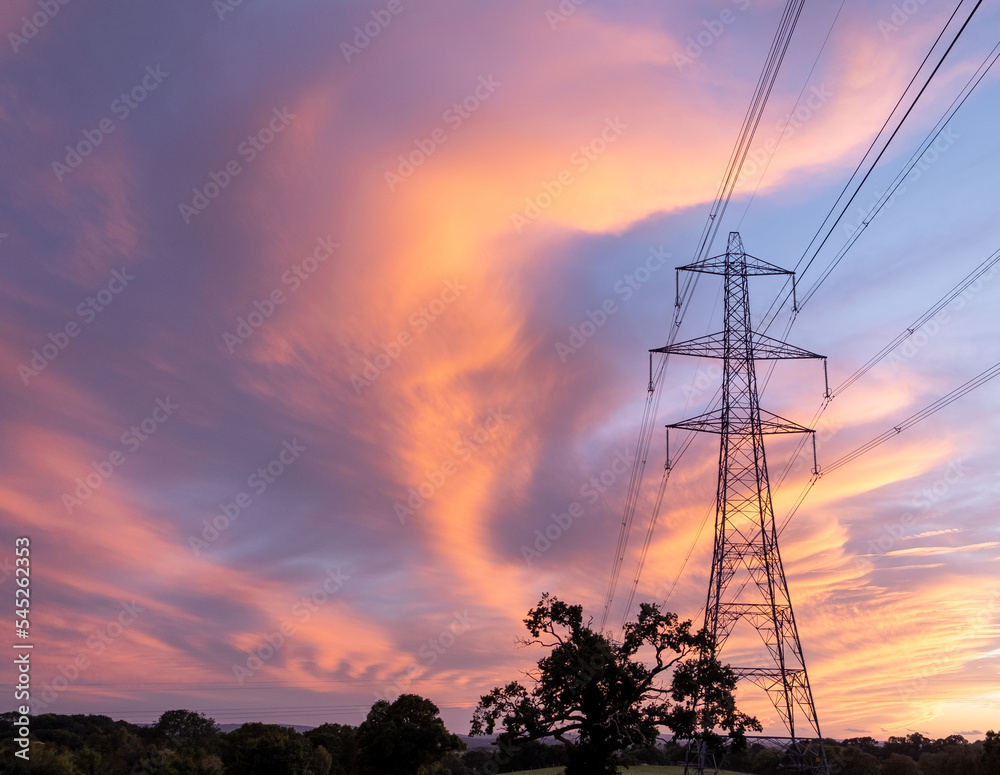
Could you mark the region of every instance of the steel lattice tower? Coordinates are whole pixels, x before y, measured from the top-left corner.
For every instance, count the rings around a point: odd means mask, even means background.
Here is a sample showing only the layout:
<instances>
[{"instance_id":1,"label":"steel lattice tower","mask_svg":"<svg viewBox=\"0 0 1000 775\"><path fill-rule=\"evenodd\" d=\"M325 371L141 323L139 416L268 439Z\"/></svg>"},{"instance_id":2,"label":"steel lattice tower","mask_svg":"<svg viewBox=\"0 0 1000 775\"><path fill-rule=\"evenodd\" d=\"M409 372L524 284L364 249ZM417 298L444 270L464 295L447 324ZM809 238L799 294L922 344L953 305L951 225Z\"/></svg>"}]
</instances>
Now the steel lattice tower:
<instances>
[{"instance_id":1,"label":"steel lattice tower","mask_svg":"<svg viewBox=\"0 0 1000 775\"><path fill-rule=\"evenodd\" d=\"M745 253L739 233L730 232L727 254L697 261L677 269L723 276L725 287L724 331L650 351L723 359L722 408L666 427L720 434L721 439L712 570L706 605L705 626L714 637L718 653L738 624L744 621L758 631L765 647L759 664L732 667L739 678L762 688L775 706L788 735L760 740L779 744L787 753L787 772L829 774L819 725L778 546L763 440L764 434L815 432L760 408L755 369L756 360L824 357L752 331L747 278L762 275L792 275L794 295L794 274ZM699 772L706 765L702 748Z\"/></svg>"}]
</instances>

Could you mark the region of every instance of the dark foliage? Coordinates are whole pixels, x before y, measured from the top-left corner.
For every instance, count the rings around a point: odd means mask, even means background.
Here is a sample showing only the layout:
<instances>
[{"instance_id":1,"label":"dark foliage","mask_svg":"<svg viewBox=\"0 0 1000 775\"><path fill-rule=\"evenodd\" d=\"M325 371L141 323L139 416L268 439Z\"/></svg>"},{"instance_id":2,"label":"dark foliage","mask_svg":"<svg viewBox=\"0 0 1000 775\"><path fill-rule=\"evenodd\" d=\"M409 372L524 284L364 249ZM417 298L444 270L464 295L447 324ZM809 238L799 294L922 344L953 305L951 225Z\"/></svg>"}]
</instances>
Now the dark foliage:
<instances>
[{"instance_id":1,"label":"dark foliage","mask_svg":"<svg viewBox=\"0 0 1000 775\"><path fill-rule=\"evenodd\" d=\"M466 746L457 736L448 732L438 714L438 708L431 701L412 694L403 694L392 703L381 699L373 705L366 719L358 728L357 737L361 763L360 775L382 775L387 772L396 775L417 775L418 771L443 759L448 752L461 752Z\"/></svg>"},{"instance_id":2,"label":"dark foliage","mask_svg":"<svg viewBox=\"0 0 1000 775\"><path fill-rule=\"evenodd\" d=\"M515 681L482 697L473 717L472 734L490 734L500 728L500 743L553 737L566 745L566 775L616 775L616 753L634 746L653 746L662 727L669 728L677 739L696 739L701 728L724 730L740 741L747 729L760 730L758 721L737 711L733 695L736 679L732 671L715 660L707 631L694 632L690 621L680 622L674 613L661 613L656 605L642 604L636 621L625 625L622 644L615 644L583 623L581 606L570 605L546 594L523 622L533 638L524 644L539 644L551 651L539 661L531 690ZM652 663L648 665L636 656L641 649L651 653ZM722 738L710 733L704 736L710 745L718 745Z\"/></svg>"},{"instance_id":3,"label":"dark foliage","mask_svg":"<svg viewBox=\"0 0 1000 775\"><path fill-rule=\"evenodd\" d=\"M329 723L301 734L279 725L252 723L222 734L213 720L187 710L166 712L155 726L142 727L103 716L45 714L31 719L32 741L28 763L15 757L14 727L18 714L0 713L0 771L6 775L252 775L363 775L365 771L382 775L484 775L566 765L566 746L526 740L494 751L472 750L458 756L455 750L443 751L435 744L436 755L421 759L416 767L366 759L359 744L361 728ZM1000 775L1000 734L990 730L981 741L971 742L957 735L935 740L914 734L881 743L869 737L824 741L832 775ZM722 752L719 761L727 770L766 775L787 773L778 754L756 743L747 747ZM684 763L686 741L673 740L658 746L635 746L619 752L616 765ZM442 741L436 706L412 694L397 711L408 710L401 716L428 726L433 733L422 739ZM445 732L449 745L462 743Z\"/></svg>"},{"instance_id":4,"label":"dark foliage","mask_svg":"<svg viewBox=\"0 0 1000 775\"><path fill-rule=\"evenodd\" d=\"M313 768L313 751L308 741L294 730L283 726L259 723L248 723L226 735L225 740L223 758L227 771L244 775L327 775L327 773L317 773Z\"/></svg>"},{"instance_id":5,"label":"dark foliage","mask_svg":"<svg viewBox=\"0 0 1000 775\"><path fill-rule=\"evenodd\" d=\"M358 772L359 752L356 728L346 725L327 723L304 733L304 737L315 746L321 746L332 756L332 763L329 775L353 775Z\"/></svg>"}]
</instances>

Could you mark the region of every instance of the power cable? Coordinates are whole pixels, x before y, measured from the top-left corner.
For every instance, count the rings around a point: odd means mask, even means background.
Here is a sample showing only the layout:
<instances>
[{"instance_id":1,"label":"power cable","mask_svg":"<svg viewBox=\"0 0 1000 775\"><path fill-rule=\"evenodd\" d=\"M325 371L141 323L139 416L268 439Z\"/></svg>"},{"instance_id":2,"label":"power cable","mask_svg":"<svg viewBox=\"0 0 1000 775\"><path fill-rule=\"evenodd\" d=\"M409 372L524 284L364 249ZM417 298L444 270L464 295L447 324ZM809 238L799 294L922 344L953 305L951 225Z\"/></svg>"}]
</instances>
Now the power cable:
<instances>
[{"instance_id":1,"label":"power cable","mask_svg":"<svg viewBox=\"0 0 1000 775\"><path fill-rule=\"evenodd\" d=\"M695 260L699 260L708 254L731 198L736 182L757 130L762 115L804 4L804 0L788 0L745 117L737 140L698 245ZM624 511L599 629L604 629L612 606L645 468L646 457L662 389L662 375L669 358L665 356L660 361L655 380L651 363L649 389ZM697 282L697 277L686 279L683 293L678 289L673 322L667 344L675 342L684 315L690 303Z\"/></svg>"},{"instance_id":2,"label":"power cable","mask_svg":"<svg viewBox=\"0 0 1000 775\"><path fill-rule=\"evenodd\" d=\"M842 0L830 26L799 92L789 116L793 115L797 109L807 86L837 23L846 1ZM737 226L738 231L750 208L777 150L786 133L783 129L775 144L774 148L768 156L767 161L764 167Z\"/></svg>"},{"instance_id":3,"label":"power cable","mask_svg":"<svg viewBox=\"0 0 1000 775\"><path fill-rule=\"evenodd\" d=\"M968 288L993 269L1000 263L1000 250L997 250L951 289L904 330L859 368L845 379L833 392L834 396L852 385L888 356L895 349L913 335L935 316L965 292Z\"/></svg>"},{"instance_id":4,"label":"power cable","mask_svg":"<svg viewBox=\"0 0 1000 775\"><path fill-rule=\"evenodd\" d=\"M820 473L811 479L797 499L778 532L779 537L789 523L816 482L823 476L851 462L906 430L940 411L961 398L1000 375L1000 361L891 428L822 468Z\"/></svg>"},{"instance_id":5,"label":"power cable","mask_svg":"<svg viewBox=\"0 0 1000 775\"><path fill-rule=\"evenodd\" d=\"M959 0L958 4L948 19L902 93L855 169L850 176L803 253L794 268L799 280L807 273L821 250L852 203L910 114L962 34L983 1L978 1L927 78L886 141L871 163L838 215L834 219L822 240L813 252L812 256L800 272L799 269L812 247L823 232L831 217L857 177L865 166L865 162L879 143L879 139L886 132L892 118L897 112L933 53L943 38L965 0ZM766 321L761 331L765 332L769 329L781 308L788 302L792 295L791 291L784 292L788 284L786 282L778 298L765 313L762 320ZM802 300L798 304L798 308L795 312L802 309L806 301L811 298L823 281L828 277L831 267L824 274L820 281L813 285ZM956 107L953 102L953 109L949 109L951 116L964 101L968 94L967 92ZM972 88L977 85L984 75L985 71L977 78L973 76L975 83ZM939 123L941 127L934 134L934 138L943 128L943 124ZM834 260L838 263L844 257L841 255ZM910 168L917 163L913 161Z\"/></svg>"}]
</instances>

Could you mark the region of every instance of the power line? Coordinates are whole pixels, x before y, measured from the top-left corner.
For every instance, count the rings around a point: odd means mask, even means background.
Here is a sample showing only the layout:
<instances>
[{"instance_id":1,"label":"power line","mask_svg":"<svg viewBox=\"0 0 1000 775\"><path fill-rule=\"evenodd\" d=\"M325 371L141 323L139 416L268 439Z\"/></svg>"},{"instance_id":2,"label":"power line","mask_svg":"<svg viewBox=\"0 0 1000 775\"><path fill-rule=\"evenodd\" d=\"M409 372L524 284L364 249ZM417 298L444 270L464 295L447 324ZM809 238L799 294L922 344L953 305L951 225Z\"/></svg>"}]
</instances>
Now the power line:
<instances>
[{"instance_id":1,"label":"power line","mask_svg":"<svg viewBox=\"0 0 1000 775\"><path fill-rule=\"evenodd\" d=\"M623 614L622 625L623 626L634 598L645 562L655 526L658 520L664 492L669 476L669 470L665 470L660 487L648 525L645 541L641 551L635 576ZM793 107L793 112L798 105L814 70L829 40L844 5L844 0L841 3L821 46L805 79ZM680 461L694 437L694 433L688 433L684 439L675 460ZM761 176L740 220L741 224L757 191L773 155L773 151ZM714 224L717 231L721 220L711 216L707 225ZM669 598L679 578L679 572L667 593L665 600ZM709 406L714 407L721 398L721 387ZM704 527L709 515L707 512L698 533L699 537ZM693 544L685 558L685 565L694 548ZM720 195L723 188L720 184ZM696 259L704 256L699 254ZM671 339L670 344L675 340ZM780 144L781 136L778 141Z\"/></svg>"},{"instance_id":2,"label":"power line","mask_svg":"<svg viewBox=\"0 0 1000 775\"><path fill-rule=\"evenodd\" d=\"M953 115L962 105L974 89L981 81L1000 55L1000 44L998 44L962 90L945 113L925 139L921 145L911 158L909 163L897 177L896 181L889 192L881 197L880 201L870 214L864 225L866 227L885 204L912 169L919 161L930 146L937 138ZM978 9L983 0L979 0L966 19L937 63L912 101L890 136L872 162L870 167L861 180L857 187L844 206L841 212L830 226L829 230L821 243L816 249L802 273L803 274L809 269L819 252L852 202L896 135L937 72ZM892 117L896 112L930 58L957 14L964 0L960 0L919 66L914 73L909 83L901 95L893 109L889 114L873 141L849 179L829 212L822 222L820 226L797 265L800 265L822 231L824 226L849 188L851 183L863 167L865 160L876 146L879 138L886 130ZM654 509L647 529L646 538L640 556L639 565L629 598L629 605L631 605L645 561L647 555L653 529L658 518L660 505L662 501L662 494L669 476L669 471L665 471ZM837 256L825 270L822 276L809 290L807 295L803 301L799 303L798 309L801 309L805 302L810 299L819 287L828 277L860 235L861 229L853 235L853 239L841 249ZM946 296L947 301L942 302L945 304L949 303L993 266L1000 257L1000 251L993 260L989 260L979 267ZM850 384L865 373L903 341L920 325L939 311L940 307L933 310L928 317L919 319L923 321L917 325L911 326L909 334L904 334L900 340L889 344L886 350L871 363L854 375L851 381L838 387L838 391L845 389ZM725 206L720 207L718 198L704 230L700 246L703 248L710 233L714 235L714 231L718 230L722 218L716 219L717 214L721 215L725 210ZM800 452L805 440L804 438L798 445L795 452L783 471L778 481L778 487L783 482L792 465L792 461ZM617 580L617 575L624 557L625 543L620 543L619 548L616 552L617 570L614 575L614 584ZM762 329L766 331L770 326L780 309L792 294L788 292L784 297L771 319ZM685 440L675 460L680 460L690 443L692 437L690 433ZM813 422L820 416L829 404L829 400L833 396L828 396L815 414ZM613 594L613 587L611 585L605 607L605 619ZM720 195L725 189L732 176L732 172L729 172L724 180L724 185L720 185ZM793 315L788 324L782 339L786 337L794 322L795 316ZM766 388L775 364L771 364L771 368L764 380L764 387ZM685 287L685 302L689 303L688 289L692 287L693 283L687 283ZM680 576L680 571L666 594L668 598ZM681 567L681 571L693 551L694 545L689 550ZM631 527L631 514L629 519L623 522L623 530ZM707 514L697 535L700 535L707 520ZM675 341L676 327L672 332L670 343ZM774 303L765 315L765 320L774 308ZM794 508L797 509L804 497L802 495ZM736 157L737 153L735 148L730 163ZM748 119L752 113L752 109L747 113ZM648 437L644 452L648 449ZM662 369L657 376L662 378ZM679 291L678 300L682 297ZM627 542L627 531L624 535ZM733 189L729 187L729 195ZM772 53L775 47L772 43ZM743 126L746 127L746 118ZM783 16L783 24L786 17ZM660 385L656 384L658 390ZM627 607L625 614L627 618ZM632 508L634 514L634 504ZM701 255L701 249L698 254ZM828 32L827 41L829 36Z\"/></svg>"},{"instance_id":3,"label":"power line","mask_svg":"<svg viewBox=\"0 0 1000 775\"><path fill-rule=\"evenodd\" d=\"M1000 374L1000 361L992 366L935 401L860 447L845 455L824 467L824 473L833 471L892 438L925 419L935 414L979 387L988 382Z\"/></svg>"},{"instance_id":4,"label":"power line","mask_svg":"<svg viewBox=\"0 0 1000 775\"><path fill-rule=\"evenodd\" d=\"M827 45L845 4L846 0L841 0L837 12L815 57L793 106L791 113L794 114L797 109L812 75ZM737 225L738 230L746 216L778 148L786 133L782 132L779 136L774 148L768 156L767 161L763 169L752 194Z\"/></svg>"},{"instance_id":5,"label":"power line","mask_svg":"<svg viewBox=\"0 0 1000 775\"><path fill-rule=\"evenodd\" d=\"M894 350L945 308L988 272L994 269L1000 261L1000 248L981 263L934 304L862 366L850 375L833 391L834 396L849 387L888 356Z\"/></svg>"},{"instance_id":6,"label":"power line","mask_svg":"<svg viewBox=\"0 0 1000 775\"><path fill-rule=\"evenodd\" d=\"M825 236L813 252L812 256L800 272L799 269L834 213L855 180L866 165L866 161L878 144L880 139L887 130L893 115L897 112L933 53L943 38L965 0L959 0L959 2L941 30L925 56L869 146L827 213L796 265L795 270L800 280L809 270L823 247L885 152L899 131L951 50L981 4L982 0L978 0L976 5L954 37L917 94L913 99L891 134L873 160L838 215L829 226ZM765 313L763 317L764 324L762 330L766 332L772 324L780 311L792 296L792 292L787 290L787 281L778 297ZM806 300L810 299L835 266L842 260L843 255L856 240L859 233L826 270L821 279L809 289L806 297L797 305L800 311ZM973 76L974 83L971 88L967 85L968 91L957 104L953 103L950 113L946 112L949 118L961 105L985 74L985 70L979 77ZM911 164L904 174L908 174L913 165L919 160L919 155ZM942 123L941 128L934 132L934 137L944 128ZM785 337L792 326L788 325L785 332ZM947 119L943 119L946 124Z\"/></svg>"},{"instance_id":7,"label":"power line","mask_svg":"<svg viewBox=\"0 0 1000 775\"><path fill-rule=\"evenodd\" d=\"M804 4L804 0L788 0L742 125L696 250L695 261L707 257L732 195L740 172L751 145ZM603 631L611 609L625 553L640 489L657 409L662 391L662 378L668 359L664 356L659 362L654 380L652 358L650 364L650 380L647 393L647 398L632 470L600 626ZM690 304L697 282L696 278L686 278L683 293L678 285L673 324L668 337L668 345L675 342L685 313Z\"/></svg>"},{"instance_id":8,"label":"power line","mask_svg":"<svg viewBox=\"0 0 1000 775\"><path fill-rule=\"evenodd\" d=\"M860 190L891 143L902 127L963 32L984 0L977 0L976 4L927 78L879 152L875 157L867 171L840 213L831 225L826 235L817 247L809 261L799 274L800 278L805 275L835 227ZM875 139L849 180L837 202L842 197L881 135L925 64L965 0L959 0L958 4L941 31L894 108L890 113ZM796 272L816 238L822 230L822 226L810 242L796 266ZM829 213L836 209L836 203Z\"/></svg>"},{"instance_id":9,"label":"power line","mask_svg":"<svg viewBox=\"0 0 1000 775\"><path fill-rule=\"evenodd\" d=\"M781 338L787 339L798 313L835 268L878 214L892 199L899 187L938 137L956 113L1000 57L1000 43L998 43L977 69L952 103L914 152L906 166L899 172L891 185L882 195L867 215L860 228L854 232L828 265L819 281L810 288L804 300L798 303L798 308L788 320ZM863 367L850 377L835 390L834 394L838 393L877 364L927 320L918 320ZM974 275L967 279L955 295L959 294L972 284L997 262L988 260L990 267L974 270ZM787 474L795 457L800 453L804 442L800 441L779 480L779 486ZM770 328L788 297L787 293L770 320L762 324L765 332ZM829 396L818 410L810 426L814 425L829 404ZM765 391L773 373L774 365L772 363L764 380ZM774 307L773 302L765 318ZM931 318L937 311L929 312Z\"/></svg>"},{"instance_id":10,"label":"power line","mask_svg":"<svg viewBox=\"0 0 1000 775\"><path fill-rule=\"evenodd\" d=\"M991 367L887 431L822 468L822 473L811 477L796 499L778 532L780 536L822 475L830 472L850 462L952 403L1000 374L1000 362ZM923 324L955 299L977 280L1000 262L1000 249L978 266L918 318L913 325L843 382L833 394L838 394L849 387ZM669 598L695 547L709 516L707 512L701 526L664 600ZM782 484L805 443L802 439L790 457L777 482L775 490ZM809 424L812 428L830 403L832 396L822 403Z\"/></svg>"},{"instance_id":11,"label":"power line","mask_svg":"<svg viewBox=\"0 0 1000 775\"><path fill-rule=\"evenodd\" d=\"M936 315L997 266L1000 262L1000 248L957 283L908 327L861 367L844 380L821 404L807 425L814 428L822 415L829 406L832 399L851 386ZM710 515L710 509L703 519L700 527L682 562L680 567L663 600L664 605L670 597L692 554ZM795 461L807 441L807 437L801 437L776 482L774 491L778 490L790 472ZM814 475L797 498L790 512L779 531L779 536L821 476ZM689 445L693 434L689 434L673 462L679 461ZM824 472L832 470L831 466L826 466ZM713 401L712 406L716 405L718 401Z\"/></svg>"},{"instance_id":12,"label":"power line","mask_svg":"<svg viewBox=\"0 0 1000 775\"><path fill-rule=\"evenodd\" d=\"M963 32L982 2L982 0L978 1L967 19L958 32L948 48L941 56L940 60L932 73L928 76L927 81L921 89L919 94L915 97L909 109L900 121L895 131L886 143L885 148L882 149L865 178L861 182L851 199L844 207L845 212L859 192L870 174L874 171L875 167L882 155L889 146L896 134L903 125L910 113L916 105L921 96L930 83L948 55L948 54L958 41ZM959 98L952 102L952 105L946 113L945 117L939 122L935 130L932 130L932 134L923 150L918 150L911 159L910 163L902 177L899 177L892 187L892 193L895 193L896 189L902 184L903 180L910 172L930 146L938 137L948 121L961 106L972 92L975 87L987 72L996 60L995 55L993 60L987 65L973 85L965 94ZM844 254L847 252L847 248L843 248L835 257L817 281L806 292L805 296L799 304L799 309L808 304L819 288L826 280L830 274L844 258ZM875 217L885 204L891 197L883 197L883 199L878 205L875 211L869 216L868 221L863 225L867 228L868 224L871 223L871 219ZM856 232L852 235L853 239L850 243L851 246L856 242L861 233ZM843 212L837 217L837 221L831 227L830 232L831 234L844 213ZM991 53L996 52L1000 48L1000 44L997 45ZM817 252L820 250L817 247Z\"/></svg>"},{"instance_id":13,"label":"power line","mask_svg":"<svg viewBox=\"0 0 1000 775\"><path fill-rule=\"evenodd\" d=\"M784 8L778 29L771 44L765 64L747 112L725 176L720 186L715 205L710 214L695 261L707 256L711 245L719 229L747 155L749 151L779 71L804 5L804 0L789 0Z\"/></svg>"},{"instance_id":14,"label":"power line","mask_svg":"<svg viewBox=\"0 0 1000 775\"><path fill-rule=\"evenodd\" d=\"M779 535L783 532L817 481L823 476L851 462L915 425L940 411L956 401L1000 375L1000 361L979 374L881 434L822 468L820 474L812 477L797 499L793 507L785 519L779 531Z\"/></svg>"},{"instance_id":15,"label":"power line","mask_svg":"<svg viewBox=\"0 0 1000 775\"><path fill-rule=\"evenodd\" d=\"M829 405L831 400L852 385L888 356L899 346L912 336L975 283L980 280L1000 263L1000 250L998 250L969 273L905 329L873 356L865 364L850 375L822 402L809 423L809 427L814 427ZM775 491L783 483L805 443L805 439L801 439L788 460L775 486Z\"/></svg>"}]
</instances>

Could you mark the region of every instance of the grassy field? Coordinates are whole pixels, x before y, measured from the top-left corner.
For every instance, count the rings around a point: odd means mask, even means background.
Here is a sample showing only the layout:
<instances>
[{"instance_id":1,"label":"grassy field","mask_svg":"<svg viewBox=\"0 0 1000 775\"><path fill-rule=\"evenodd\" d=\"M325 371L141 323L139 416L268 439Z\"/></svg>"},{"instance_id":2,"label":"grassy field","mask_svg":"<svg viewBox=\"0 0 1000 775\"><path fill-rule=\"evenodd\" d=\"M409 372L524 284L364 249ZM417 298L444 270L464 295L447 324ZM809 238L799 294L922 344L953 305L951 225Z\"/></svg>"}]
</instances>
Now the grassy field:
<instances>
[{"instance_id":1,"label":"grassy field","mask_svg":"<svg viewBox=\"0 0 1000 775\"><path fill-rule=\"evenodd\" d=\"M683 766L666 766L640 765L632 767L619 769L620 775L683 775L684 770ZM561 775L563 767L548 768L511 773L507 775ZM731 771L720 770L720 775L745 775Z\"/></svg>"}]
</instances>

